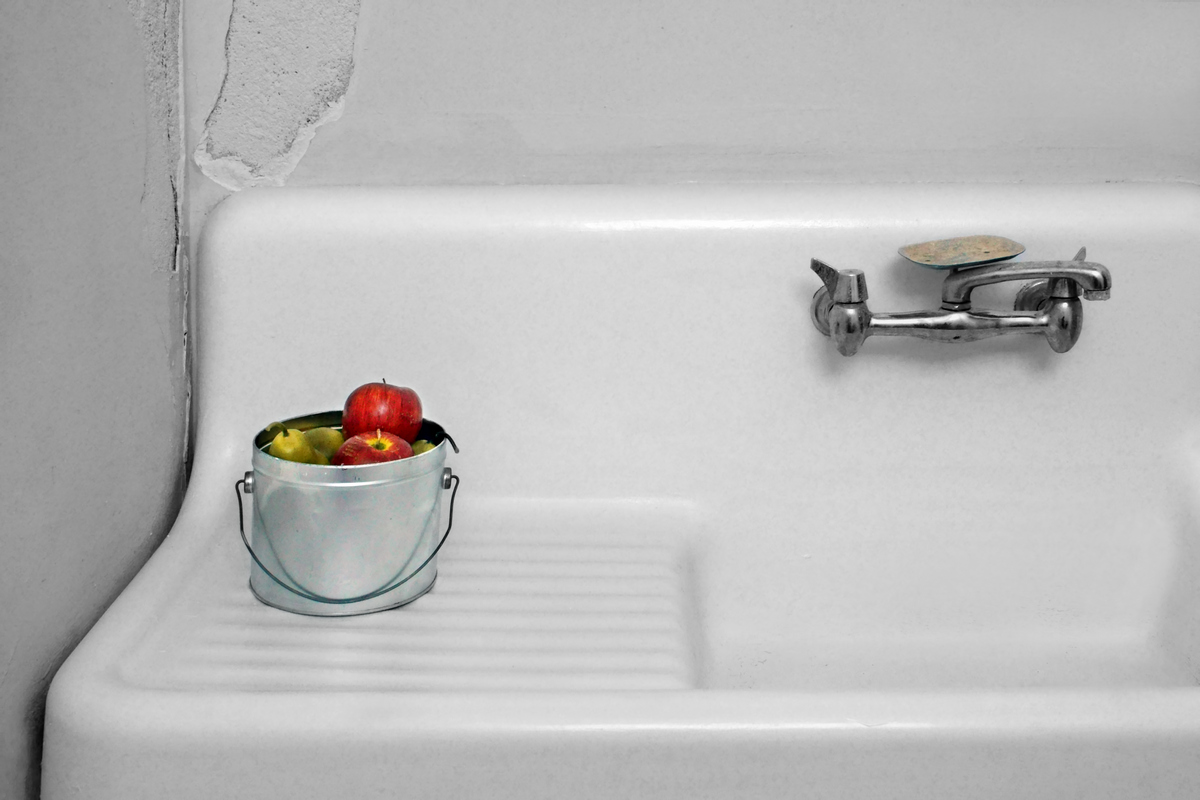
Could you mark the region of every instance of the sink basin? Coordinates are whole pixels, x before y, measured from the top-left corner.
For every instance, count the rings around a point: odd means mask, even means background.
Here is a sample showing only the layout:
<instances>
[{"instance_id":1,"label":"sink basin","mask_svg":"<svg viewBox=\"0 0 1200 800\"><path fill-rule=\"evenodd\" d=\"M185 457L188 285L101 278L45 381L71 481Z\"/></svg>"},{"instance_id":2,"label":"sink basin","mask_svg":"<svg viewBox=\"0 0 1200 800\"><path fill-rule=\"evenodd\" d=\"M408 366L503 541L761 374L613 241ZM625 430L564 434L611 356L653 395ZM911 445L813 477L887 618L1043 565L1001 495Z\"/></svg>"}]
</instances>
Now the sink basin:
<instances>
[{"instance_id":1,"label":"sink basin","mask_svg":"<svg viewBox=\"0 0 1200 800\"><path fill-rule=\"evenodd\" d=\"M207 223L197 265L196 461L183 509L168 539L56 675L47 705L44 797L146 798L447 796L460 798L1183 797L1200 795L1200 472L1199 272L1189 262L1200 245L1200 192L1195 187L1127 184L1095 186L782 186L256 189L222 203ZM342 619L296 616L258 603L248 590L249 559L238 537L234 482L249 468L251 437L269 421L339 406L351 387L380 378L414 387L463 449L448 462L463 480L434 590L402 609ZM811 258L869 275L873 310L936 308L941 276L902 259L898 246L980 232L1022 242L1027 259L1068 259L1082 246L1114 275L1111 301L1086 303L1083 335L1071 352L1057 356L1039 336L954 344L874 338L846 359L810 323ZM978 307L1011 308L1015 284L978 289Z\"/></svg>"}]
</instances>

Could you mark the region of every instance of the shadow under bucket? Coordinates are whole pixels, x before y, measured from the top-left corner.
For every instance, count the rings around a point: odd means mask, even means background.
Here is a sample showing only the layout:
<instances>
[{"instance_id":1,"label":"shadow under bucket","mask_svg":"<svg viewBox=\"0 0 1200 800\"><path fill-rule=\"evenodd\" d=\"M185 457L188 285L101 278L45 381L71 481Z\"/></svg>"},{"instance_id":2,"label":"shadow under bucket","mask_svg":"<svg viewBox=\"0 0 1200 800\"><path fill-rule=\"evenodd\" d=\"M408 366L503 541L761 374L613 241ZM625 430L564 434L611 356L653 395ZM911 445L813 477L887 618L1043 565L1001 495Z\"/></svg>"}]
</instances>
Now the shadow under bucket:
<instances>
[{"instance_id":1,"label":"shadow under bucket","mask_svg":"<svg viewBox=\"0 0 1200 800\"><path fill-rule=\"evenodd\" d=\"M395 461L355 466L331 466L297 463L277 458L264 451L273 436L265 429L256 434L252 456L253 471L237 482L241 536L251 556L250 589L259 601L292 613L321 616L349 616L395 608L418 598L431 589L437 574L436 556L449 533L458 478L445 465L447 449L455 444L440 426L426 419L419 436L436 445L431 451ZM340 410L286 420L283 424L289 428L341 427ZM454 486L446 532L439 537L442 492ZM241 493L252 495L251 534L246 540Z\"/></svg>"}]
</instances>

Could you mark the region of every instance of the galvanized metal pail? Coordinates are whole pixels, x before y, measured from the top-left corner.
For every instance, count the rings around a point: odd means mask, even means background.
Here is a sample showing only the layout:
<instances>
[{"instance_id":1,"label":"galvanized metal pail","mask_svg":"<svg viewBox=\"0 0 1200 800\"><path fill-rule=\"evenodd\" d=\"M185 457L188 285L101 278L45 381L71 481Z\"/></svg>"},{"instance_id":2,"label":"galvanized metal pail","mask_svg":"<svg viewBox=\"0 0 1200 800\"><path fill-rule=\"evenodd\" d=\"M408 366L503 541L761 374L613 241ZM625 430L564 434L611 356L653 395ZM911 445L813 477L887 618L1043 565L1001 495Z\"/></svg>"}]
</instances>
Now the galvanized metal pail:
<instances>
[{"instance_id":1,"label":"galvanized metal pail","mask_svg":"<svg viewBox=\"0 0 1200 800\"><path fill-rule=\"evenodd\" d=\"M437 424L427 420L421 434L437 446L425 453L396 461L354 466L328 466L297 463L270 456L264 449L272 437L264 428L255 438L251 471L239 482L239 518L243 539L251 556L250 589L261 602L293 613L323 616L357 615L397 607L420 597L432 587L437 573L436 555L449 531L439 537L442 490L458 486L458 478L445 465L447 448L454 443ZM325 426L340 427L341 412L328 412L284 421L285 427L303 429ZM240 500L242 492L252 495L251 536L246 540Z\"/></svg>"}]
</instances>

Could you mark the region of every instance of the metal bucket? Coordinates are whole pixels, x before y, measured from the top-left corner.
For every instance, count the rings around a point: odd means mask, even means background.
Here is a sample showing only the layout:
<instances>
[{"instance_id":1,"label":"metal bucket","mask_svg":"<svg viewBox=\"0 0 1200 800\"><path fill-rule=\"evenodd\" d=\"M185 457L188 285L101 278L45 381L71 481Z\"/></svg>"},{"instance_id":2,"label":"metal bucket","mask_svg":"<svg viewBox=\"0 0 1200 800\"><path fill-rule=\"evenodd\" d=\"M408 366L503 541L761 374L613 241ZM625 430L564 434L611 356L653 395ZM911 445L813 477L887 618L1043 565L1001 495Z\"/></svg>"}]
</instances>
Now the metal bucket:
<instances>
[{"instance_id":1,"label":"metal bucket","mask_svg":"<svg viewBox=\"0 0 1200 800\"><path fill-rule=\"evenodd\" d=\"M255 438L251 471L239 482L239 517L243 539L251 556L250 590L262 603L291 612L322 616L358 615L401 606L419 597L431 589L437 574L436 555L449 532L439 537L442 490L457 486L458 479L445 465L447 450L454 443L436 423L426 421L421 434L436 445L433 450L397 461L355 466L326 466L295 463L268 455L265 448L273 436L264 429ZM340 427L341 412L330 412L284 421L285 427L303 429L325 426ZM251 534L247 541L241 517L241 492L252 495Z\"/></svg>"}]
</instances>

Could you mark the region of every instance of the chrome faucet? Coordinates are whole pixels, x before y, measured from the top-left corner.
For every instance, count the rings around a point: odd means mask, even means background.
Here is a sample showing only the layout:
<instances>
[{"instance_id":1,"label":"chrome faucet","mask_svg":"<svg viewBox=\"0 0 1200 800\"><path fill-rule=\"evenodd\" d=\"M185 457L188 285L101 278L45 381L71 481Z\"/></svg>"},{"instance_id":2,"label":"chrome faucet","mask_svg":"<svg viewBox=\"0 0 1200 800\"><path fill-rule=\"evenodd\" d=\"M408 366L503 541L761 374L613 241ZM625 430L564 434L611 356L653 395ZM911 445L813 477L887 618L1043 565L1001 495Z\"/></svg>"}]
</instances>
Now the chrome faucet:
<instances>
[{"instance_id":1,"label":"chrome faucet","mask_svg":"<svg viewBox=\"0 0 1200 800\"><path fill-rule=\"evenodd\" d=\"M943 283L941 309L890 314L871 312L867 306L866 276L859 270L837 270L814 258L810 266L825 284L815 293L811 308L812 321L821 333L834 339L838 351L845 356L854 355L868 336L908 336L946 342L967 342L1000 335L1023 333L1042 333L1056 353L1069 351L1081 335L1083 314L1080 296L1088 300L1107 300L1111 291L1111 276L1106 266L1086 261L1086 248L1081 248L1072 261L992 262L982 266L965 265L949 273ZM1027 281L1017 294L1012 312L971 309L971 294L976 287L1008 281Z\"/></svg>"}]
</instances>

